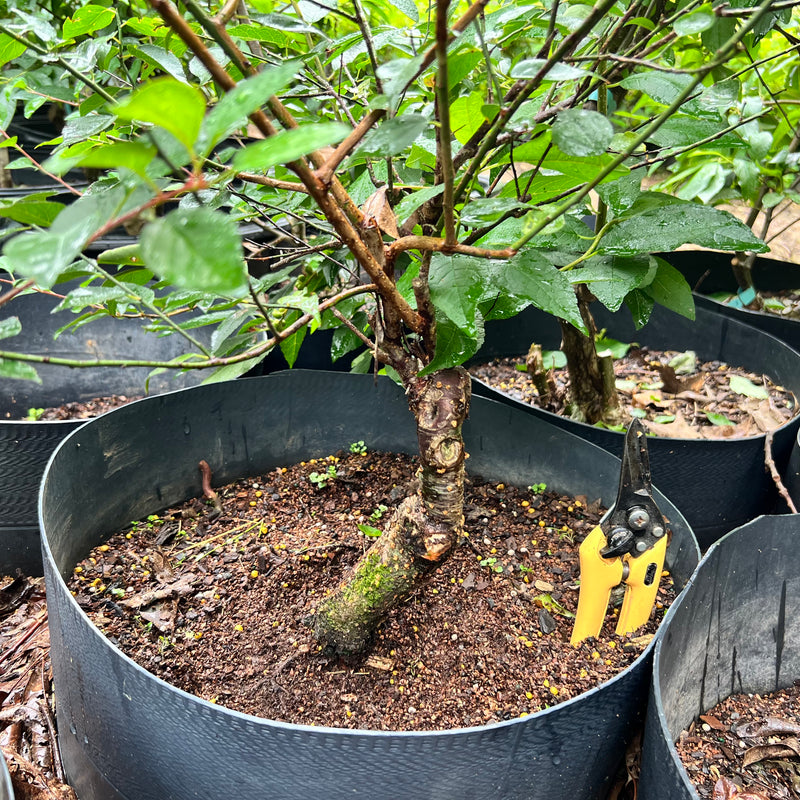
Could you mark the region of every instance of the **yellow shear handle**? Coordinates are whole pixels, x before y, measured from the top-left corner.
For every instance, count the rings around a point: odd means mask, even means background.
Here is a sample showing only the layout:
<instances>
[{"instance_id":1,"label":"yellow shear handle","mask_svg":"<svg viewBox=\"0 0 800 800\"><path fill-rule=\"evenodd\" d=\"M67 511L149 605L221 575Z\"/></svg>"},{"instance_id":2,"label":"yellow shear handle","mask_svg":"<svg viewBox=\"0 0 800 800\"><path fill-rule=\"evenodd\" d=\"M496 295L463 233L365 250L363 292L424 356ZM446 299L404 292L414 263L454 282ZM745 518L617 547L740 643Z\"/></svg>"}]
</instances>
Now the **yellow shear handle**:
<instances>
[{"instance_id":1,"label":"yellow shear handle","mask_svg":"<svg viewBox=\"0 0 800 800\"><path fill-rule=\"evenodd\" d=\"M599 636L602 627L610 597L611 589L622 581L623 571L623 562L621 558L605 559L600 554L600 550L606 546L607 540L599 524L591 531L579 548L580 573L581 579L577 612L570 643L575 646L587 638Z\"/></svg>"},{"instance_id":2,"label":"yellow shear handle","mask_svg":"<svg viewBox=\"0 0 800 800\"><path fill-rule=\"evenodd\" d=\"M657 594L663 569L667 545L667 536L662 536L651 549L637 558L626 555L623 560L628 564L629 571L625 581L626 589L616 629L617 635L623 635L634 631L646 623L650 616Z\"/></svg>"}]
</instances>

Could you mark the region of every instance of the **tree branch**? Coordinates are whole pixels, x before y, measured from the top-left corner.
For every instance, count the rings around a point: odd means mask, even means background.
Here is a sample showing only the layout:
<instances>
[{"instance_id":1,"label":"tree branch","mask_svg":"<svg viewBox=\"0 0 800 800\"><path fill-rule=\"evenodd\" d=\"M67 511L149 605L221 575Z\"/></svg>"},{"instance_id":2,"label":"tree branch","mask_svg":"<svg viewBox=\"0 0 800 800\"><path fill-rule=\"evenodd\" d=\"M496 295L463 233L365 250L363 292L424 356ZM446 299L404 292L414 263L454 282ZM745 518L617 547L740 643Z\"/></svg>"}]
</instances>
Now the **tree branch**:
<instances>
[{"instance_id":1,"label":"tree branch","mask_svg":"<svg viewBox=\"0 0 800 800\"><path fill-rule=\"evenodd\" d=\"M454 168L452 156L451 138L449 88L447 50L448 44L447 15L449 0L437 0L436 11L436 48L438 67L435 90L437 101L436 105L439 124L437 129L438 157L441 167L444 189L442 200L442 209L444 220L445 241L450 246L456 242L454 203Z\"/></svg>"}]
</instances>

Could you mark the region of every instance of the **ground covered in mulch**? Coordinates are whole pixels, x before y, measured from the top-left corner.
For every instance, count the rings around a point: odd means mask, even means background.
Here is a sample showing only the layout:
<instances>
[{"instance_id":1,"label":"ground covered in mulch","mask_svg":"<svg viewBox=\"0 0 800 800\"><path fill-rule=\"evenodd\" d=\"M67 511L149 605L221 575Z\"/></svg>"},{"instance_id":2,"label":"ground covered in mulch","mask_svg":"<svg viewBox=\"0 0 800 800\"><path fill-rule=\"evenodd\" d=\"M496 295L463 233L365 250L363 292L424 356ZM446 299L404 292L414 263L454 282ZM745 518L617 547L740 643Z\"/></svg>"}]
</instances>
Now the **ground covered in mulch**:
<instances>
[{"instance_id":1,"label":"ground covered in mulch","mask_svg":"<svg viewBox=\"0 0 800 800\"><path fill-rule=\"evenodd\" d=\"M790 319L800 320L800 292L792 291L777 292L765 291L758 291L758 301L745 306L749 309ZM741 300L737 294L720 292L708 295L717 301L728 305L732 304L741 307Z\"/></svg>"},{"instance_id":2,"label":"ground covered in mulch","mask_svg":"<svg viewBox=\"0 0 800 800\"><path fill-rule=\"evenodd\" d=\"M625 638L613 635L614 617L610 612L601 637L574 648L568 643L578 596L578 545L599 521L602 510L590 497L564 498L539 486L516 488L470 478L465 509L467 534L450 560L386 620L368 657L355 664L330 659L317 647L307 623L317 603L363 553L388 513L410 489L416 466L409 457L364 451L363 443L354 443L354 451L284 468L219 489L220 510L202 498L151 516L116 534L77 566L69 585L100 630L136 661L174 685L213 702L263 717L308 724L387 730L454 729L515 718L552 706L596 686L629 665L647 645L674 593L670 576L663 577L656 608L647 627Z\"/></svg>"},{"instance_id":3,"label":"ground covered in mulch","mask_svg":"<svg viewBox=\"0 0 800 800\"><path fill-rule=\"evenodd\" d=\"M676 745L680 757L699 795L714 800L797 800L800 796L800 680L792 686L770 694L745 694L733 695L705 713L681 734Z\"/></svg>"},{"instance_id":4,"label":"ground covered in mulch","mask_svg":"<svg viewBox=\"0 0 800 800\"><path fill-rule=\"evenodd\" d=\"M100 397L86 401L68 402L56 407L40 408L34 408L28 409L27 414L22 419L33 421L60 421L92 418L141 398L141 396L112 395L110 396Z\"/></svg>"},{"instance_id":5,"label":"ground covered in mulch","mask_svg":"<svg viewBox=\"0 0 800 800\"><path fill-rule=\"evenodd\" d=\"M781 426L797 413L797 400L791 392L773 383L768 376L756 374L718 362L699 362L692 352L658 351L632 347L614 362L616 385L626 423L633 417L640 418L650 433L664 437L702 439L737 438L767 433ZM554 390L549 401L543 401L526 369L526 357L504 358L470 368L470 372L475 378L521 402L541 407L558 414L565 414L570 382L565 366L549 370Z\"/></svg>"},{"instance_id":6,"label":"ground covered in mulch","mask_svg":"<svg viewBox=\"0 0 800 800\"><path fill-rule=\"evenodd\" d=\"M49 652L49 635L43 578L1 577L0 582L0 746L10 771L16 800L75 800L75 792L66 784L56 739Z\"/></svg>"}]
</instances>

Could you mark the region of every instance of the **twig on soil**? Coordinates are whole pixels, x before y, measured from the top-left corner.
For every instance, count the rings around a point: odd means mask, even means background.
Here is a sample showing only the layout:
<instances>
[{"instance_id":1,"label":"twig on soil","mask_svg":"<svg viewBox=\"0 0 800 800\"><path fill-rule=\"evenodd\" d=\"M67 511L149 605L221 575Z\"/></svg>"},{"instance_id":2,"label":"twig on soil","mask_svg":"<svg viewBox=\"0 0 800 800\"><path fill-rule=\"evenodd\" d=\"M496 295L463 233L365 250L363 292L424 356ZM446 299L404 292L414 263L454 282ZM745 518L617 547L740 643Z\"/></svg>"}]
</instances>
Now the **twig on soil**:
<instances>
[{"instance_id":1,"label":"twig on soil","mask_svg":"<svg viewBox=\"0 0 800 800\"><path fill-rule=\"evenodd\" d=\"M765 463L780 494L787 504L792 513L797 514L798 511L781 478L774 461L772 454L773 431L767 431L765 438Z\"/></svg>"}]
</instances>

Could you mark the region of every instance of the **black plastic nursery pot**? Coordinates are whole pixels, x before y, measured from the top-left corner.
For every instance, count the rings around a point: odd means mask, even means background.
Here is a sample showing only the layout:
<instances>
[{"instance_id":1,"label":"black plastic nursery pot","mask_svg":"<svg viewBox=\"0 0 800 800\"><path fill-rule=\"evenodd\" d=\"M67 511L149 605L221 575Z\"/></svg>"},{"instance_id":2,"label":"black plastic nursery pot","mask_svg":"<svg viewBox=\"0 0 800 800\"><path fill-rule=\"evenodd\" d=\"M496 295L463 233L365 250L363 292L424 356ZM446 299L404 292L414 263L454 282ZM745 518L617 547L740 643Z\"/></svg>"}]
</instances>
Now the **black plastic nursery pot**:
<instances>
[{"instance_id":1,"label":"black plastic nursery pot","mask_svg":"<svg viewBox=\"0 0 800 800\"><path fill-rule=\"evenodd\" d=\"M29 409L56 407L66 402L88 400L112 394L134 396L143 395L150 370L146 368L69 368L44 364L38 370L42 383L2 378L0 398L0 574L9 574L19 569L30 575L43 574L37 510L38 487L47 461L58 443L86 420L48 421L25 421ZM19 317L23 333L4 342L9 350L77 359L114 358L140 359L145 355L158 360L172 359L184 350L184 340L176 335L159 338L144 332L140 321L107 318L98 320L53 339L54 332L75 317L70 311L51 313L58 301L46 295L33 294L16 297L7 308L8 314ZM149 382L149 393L157 393L197 383L201 378L199 373L180 375L175 371L153 376Z\"/></svg>"},{"instance_id":2,"label":"black plastic nursery pot","mask_svg":"<svg viewBox=\"0 0 800 800\"><path fill-rule=\"evenodd\" d=\"M643 748L639 795L647 800L699 800L673 744L695 718L734 693L768 693L791 685L800 675L800 518L796 515L762 516L728 534L708 551L683 593L670 609L662 625L655 651L654 668Z\"/></svg>"},{"instance_id":3,"label":"black plastic nursery pot","mask_svg":"<svg viewBox=\"0 0 800 800\"><path fill-rule=\"evenodd\" d=\"M702 550L707 548L723 534L761 514L772 511L779 494L765 466L765 434L739 439L702 440L652 437L648 440L653 481L678 505L692 527ZM596 303L591 309L599 329L606 329L608 337L660 350L695 351L701 360L726 362L768 376L800 397L800 353L768 334L699 306L694 322L657 305L648 324L636 332L628 309L613 313ZM537 342L547 349L558 349L562 338L556 319L532 307L511 320L486 323L485 343L471 363L482 363L498 357L526 354L532 342ZM476 379L473 383L475 393L505 402L551 422L621 456L624 434L572 420L518 401ZM785 470L800 422L797 416L773 432L772 455L779 472Z\"/></svg>"},{"instance_id":4,"label":"black plastic nursery pot","mask_svg":"<svg viewBox=\"0 0 800 800\"><path fill-rule=\"evenodd\" d=\"M738 287L731 266L731 254L712 251L694 251L686 250L660 255L682 272L694 290L696 303L771 334L800 352L800 320L765 312L735 307L706 296L718 292L727 292L736 295ZM767 258L757 258L753 268L753 274L756 287L762 291L800 290L800 265Z\"/></svg>"},{"instance_id":5,"label":"black plastic nursery pot","mask_svg":"<svg viewBox=\"0 0 800 800\"><path fill-rule=\"evenodd\" d=\"M75 564L123 523L198 494L198 460L210 463L216 485L349 447L352 440L365 440L371 449L416 453L415 427L402 390L386 378L316 371L293 371L188 389L138 401L89 422L62 443L48 465L41 489L40 506L60 746L68 775L81 800L164 800L239 798L413 800L535 800L539 798L603 799L629 738L639 725L649 683L651 646L622 674L582 696L525 718L478 727L437 732L391 732L310 727L262 719L228 710L171 687L127 658L91 624L64 584ZM613 456L534 417L482 398L475 398L464 432L471 473L520 485L545 480L551 489L614 501L620 463ZM667 565L681 586L699 559L696 542L677 509L660 494L657 499L674 529Z\"/></svg>"}]
</instances>

